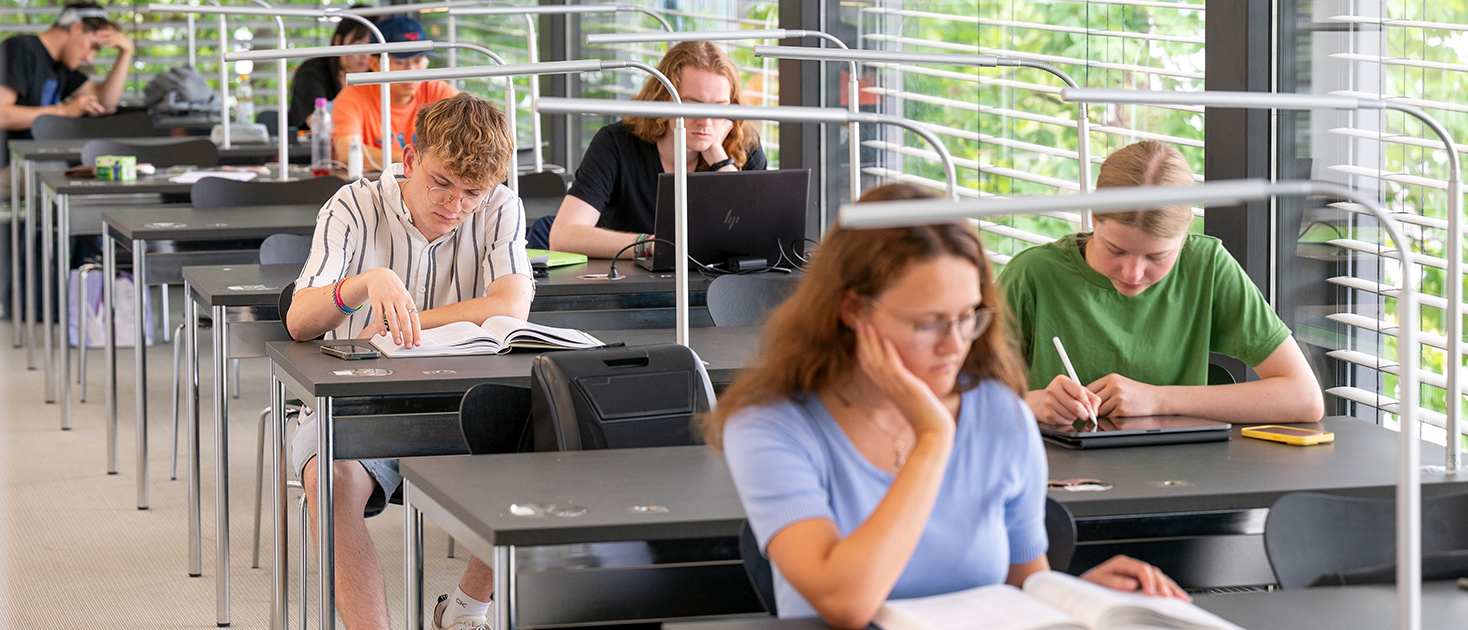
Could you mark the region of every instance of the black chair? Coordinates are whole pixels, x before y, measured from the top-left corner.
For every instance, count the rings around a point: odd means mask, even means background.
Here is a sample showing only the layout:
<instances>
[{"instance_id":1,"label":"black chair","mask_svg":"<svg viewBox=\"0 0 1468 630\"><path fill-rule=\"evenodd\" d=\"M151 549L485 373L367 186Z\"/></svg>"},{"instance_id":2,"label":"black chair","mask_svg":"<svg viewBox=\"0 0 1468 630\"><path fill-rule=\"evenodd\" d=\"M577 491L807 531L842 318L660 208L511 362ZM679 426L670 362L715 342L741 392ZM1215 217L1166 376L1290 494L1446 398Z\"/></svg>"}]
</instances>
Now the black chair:
<instances>
[{"instance_id":1,"label":"black chair","mask_svg":"<svg viewBox=\"0 0 1468 630\"><path fill-rule=\"evenodd\" d=\"M493 454L523 452L530 451L530 416L531 400L529 388L489 383L483 383L475 386L466 392L460 404L460 427L464 441L471 454Z\"/></svg>"},{"instance_id":2,"label":"black chair","mask_svg":"<svg viewBox=\"0 0 1468 630\"><path fill-rule=\"evenodd\" d=\"M278 181L256 181L242 182L218 177L206 177L193 184L190 194L193 209L211 209L228 207L267 205L325 204L346 182L332 175L308 179L282 182Z\"/></svg>"},{"instance_id":3,"label":"black chair","mask_svg":"<svg viewBox=\"0 0 1468 630\"><path fill-rule=\"evenodd\" d=\"M1065 505L1047 496L1046 503L1045 525L1049 544L1046 555L1052 570L1066 572L1074 555L1077 539L1077 528L1073 515Z\"/></svg>"},{"instance_id":4,"label":"black chair","mask_svg":"<svg viewBox=\"0 0 1468 630\"><path fill-rule=\"evenodd\" d=\"M1209 363L1206 378L1207 385L1228 385L1235 384L1236 380L1231 373L1223 366L1216 363Z\"/></svg>"},{"instance_id":5,"label":"black chair","mask_svg":"<svg viewBox=\"0 0 1468 630\"><path fill-rule=\"evenodd\" d=\"M754 588L761 603L770 615L777 616L778 612L775 595L772 566L768 558L764 556L747 521L742 528L740 538L740 551L746 574Z\"/></svg>"},{"instance_id":6,"label":"black chair","mask_svg":"<svg viewBox=\"0 0 1468 630\"><path fill-rule=\"evenodd\" d=\"M745 326L762 324L771 310L783 303L799 282L799 278L789 274L777 273L764 273L745 275L728 275L717 277L707 288L707 308L715 326Z\"/></svg>"},{"instance_id":7,"label":"black chair","mask_svg":"<svg viewBox=\"0 0 1468 630\"><path fill-rule=\"evenodd\" d=\"M567 192L568 186L563 176L557 173L545 171L520 175L518 179L519 190L518 195L523 198L563 197Z\"/></svg>"},{"instance_id":8,"label":"black chair","mask_svg":"<svg viewBox=\"0 0 1468 630\"><path fill-rule=\"evenodd\" d=\"M1292 493L1280 498L1271 508L1265 525L1264 542L1270 564L1282 588L1293 588L1321 585L1394 582L1396 514L1394 500L1345 497L1315 493ZM1468 492L1421 499L1422 526L1423 580L1468 576Z\"/></svg>"},{"instance_id":9,"label":"black chair","mask_svg":"<svg viewBox=\"0 0 1468 630\"><path fill-rule=\"evenodd\" d=\"M36 140L97 138L152 137L155 132L151 117L147 112L134 111L107 116L74 118L61 116L45 115L37 117L33 122L31 128L31 136Z\"/></svg>"},{"instance_id":10,"label":"black chair","mask_svg":"<svg viewBox=\"0 0 1468 630\"><path fill-rule=\"evenodd\" d=\"M277 137L279 129L278 110L274 109L263 109L256 113L255 122L264 125L271 137ZM288 138L288 142L294 140Z\"/></svg>"},{"instance_id":11,"label":"black chair","mask_svg":"<svg viewBox=\"0 0 1468 630\"><path fill-rule=\"evenodd\" d=\"M120 141L100 139L87 142L82 148L82 163L86 165L94 165L96 157L108 155L135 156L140 163L149 163L159 168L164 168L182 165L204 167L213 167L219 163L219 154L217 146L208 139L198 138L160 144L136 144Z\"/></svg>"},{"instance_id":12,"label":"black chair","mask_svg":"<svg viewBox=\"0 0 1468 630\"><path fill-rule=\"evenodd\" d=\"M264 265L287 264L301 264L305 263L309 255L311 247L311 238L306 236L291 234L277 234L266 238L260 245L260 264ZM284 322L284 311L281 316Z\"/></svg>"}]
</instances>

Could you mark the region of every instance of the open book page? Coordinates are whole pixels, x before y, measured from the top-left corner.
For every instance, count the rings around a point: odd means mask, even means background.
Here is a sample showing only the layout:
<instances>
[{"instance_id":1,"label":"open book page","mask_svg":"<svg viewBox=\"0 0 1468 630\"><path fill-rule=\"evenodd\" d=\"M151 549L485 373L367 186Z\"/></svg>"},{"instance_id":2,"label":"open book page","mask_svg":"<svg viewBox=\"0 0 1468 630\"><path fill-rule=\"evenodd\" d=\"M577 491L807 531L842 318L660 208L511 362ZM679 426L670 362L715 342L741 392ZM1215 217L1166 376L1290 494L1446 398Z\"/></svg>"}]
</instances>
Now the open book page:
<instances>
[{"instance_id":1,"label":"open book page","mask_svg":"<svg viewBox=\"0 0 1468 630\"><path fill-rule=\"evenodd\" d=\"M580 349L599 347L605 343L577 329L549 327L505 316L494 316L485 321L482 328L495 338L515 347L571 348Z\"/></svg>"},{"instance_id":2,"label":"open book page","mask_svg":"<svg viewBox=\"0 0 1468 630\"><path fill-rule=\"evenodd\" d=\"M390 336L379 335L373 336L371 341L386 357L428 356L477 353L482 354L490 354L498 352L502 347L497 339L489 337L485 330L468 322L454 322L442 326L421 331L421 346L411 349L406 349L395 343Z\"/></svg>"},{"instance_id":3,"label":"open book page","mask_svg":"<svg viewBox=\"0 0 1468 630\"><path fill-rule=\"evenodd\" d=\"M1087 626L1096 630L1136 627L1165 628L1183 630L1244 630L1238 626L1190 603L1175 599L1120 592L1059 572L1050 571L1033 574L1024 582L1024 592L1045 603L1080 620Z\"/></svg>"},{"instance_id":4,"label":"open book page","mask_svg":"<svg viewBox=\"0 0 1468 630\"><path fill-rule=\"evenodd\" d=\"M1074 618L1040 602L1011 586L1001 584L930 597L887 601L874 620L876 625L886 630L1085 630L1083 626Z\"/></svg>"}]
</instances>

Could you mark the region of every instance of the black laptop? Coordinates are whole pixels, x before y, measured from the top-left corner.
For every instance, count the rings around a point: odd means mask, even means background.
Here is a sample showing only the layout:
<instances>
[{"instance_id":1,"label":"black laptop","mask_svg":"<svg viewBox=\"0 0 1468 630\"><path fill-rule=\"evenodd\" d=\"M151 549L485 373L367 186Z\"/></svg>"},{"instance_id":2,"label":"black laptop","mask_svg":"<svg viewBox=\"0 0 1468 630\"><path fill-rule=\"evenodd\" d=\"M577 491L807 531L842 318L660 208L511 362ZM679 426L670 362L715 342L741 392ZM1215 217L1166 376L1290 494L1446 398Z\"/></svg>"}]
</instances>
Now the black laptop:
<instances>
[{"instance_id":1,"label":"black laptop","mask_svg":"<svg viewBox=\"0 0 1468 630\"><path fill-rule=\"evenodd\" d=\"M772 268L784 259L789 262L805 237L811 171L804 169L728 172L689 173L687 183L688 213L688 254L693 261L719 268L730 258L748 256L761 257ZM674 174L659 174L654 235L675 243ZM652 257L638 259L638 264L648 270L658 272L674 270L676 261L675 248L659 241L654 247Z\"/></svg>"},{"instance_id":2,"label":"black laptop","mask_svg":"<svg viewBox=\"0 0 1468 630\"><path fill-rule=\"evenodd\" d=\"M1088 420L1078 420L1068 425L1056 425L1040 424L1042 436L1046 442L1070 449L1091 449L1221 441L1230 440L1231 424L1190 416L1171 415L1116 418L1102 418L1095 422Z\"/></svg>"}]
</instances>

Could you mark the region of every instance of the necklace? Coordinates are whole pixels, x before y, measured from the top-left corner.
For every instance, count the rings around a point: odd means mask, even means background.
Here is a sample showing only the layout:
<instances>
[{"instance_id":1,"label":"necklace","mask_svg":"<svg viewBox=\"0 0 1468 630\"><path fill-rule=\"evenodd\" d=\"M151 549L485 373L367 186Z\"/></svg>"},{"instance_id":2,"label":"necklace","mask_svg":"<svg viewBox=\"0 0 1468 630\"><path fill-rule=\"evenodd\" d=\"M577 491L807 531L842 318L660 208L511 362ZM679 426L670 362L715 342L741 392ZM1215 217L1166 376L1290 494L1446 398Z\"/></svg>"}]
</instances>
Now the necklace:
<instances>
[{"instance_id":1,"label":"necklace","mask_svg":"<svg viewBox=\"0 0 1468 630\"><path fill-rule=\"evenodd\" d=\"M888 436L892 442L893 453L897 468L900 469L905 466L906 458L901 438L901 429L894 431L890 431L873 417L868 417L869 422L877 428L882 433ZM843 406L848 408L855 409L855 407L848 401L843 393L837 391L836 396Z\"/></svg>"}]
</instances>

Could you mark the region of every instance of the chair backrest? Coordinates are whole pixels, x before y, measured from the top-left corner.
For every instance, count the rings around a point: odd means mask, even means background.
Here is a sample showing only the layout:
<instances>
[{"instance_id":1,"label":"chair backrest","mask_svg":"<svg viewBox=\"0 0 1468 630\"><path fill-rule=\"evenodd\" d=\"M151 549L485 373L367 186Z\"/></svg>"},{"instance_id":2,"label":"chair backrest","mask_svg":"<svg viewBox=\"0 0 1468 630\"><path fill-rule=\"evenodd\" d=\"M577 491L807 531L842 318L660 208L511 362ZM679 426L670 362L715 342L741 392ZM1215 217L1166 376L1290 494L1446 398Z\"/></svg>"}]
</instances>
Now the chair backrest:
<instances>
[{"instance_id":1,"label":"chair backrest","mask_svg":"<svg viewBox=\"0 0 1468 630\"><path fill-rule=\"evenodd\" d=\"M272 138L278 135L278 110L272 108L260 110L256 113L255 122L263 124Z\"/></svg>"},{"instance_id":2,"label":"chair backrest","mask_svg":"<svg viewBox=\"0 0 1468 630\"><path fill-rule=\"evenodd\" d=\"M771 616L778 616L774 587L772 564L763 554L747 520L742 526L740 540L740 552L746 574L754 587L760 601Z\"/></svg>"},{"instance_id":3,"label":"chair backrest","mask_svg":"<svg viewBox=\"0 0 1468 630\"><path fill-rule=\"evenodd\" d=\"M1235 384L1236 380L1232 374L1228 369L1221 365L1216 363L1209 363L1207 371L1207 385L1226 385Z\"/></svg>"},{"instance_id":4,"label":"chair backrest","mask_svg":"<svg viewBox=\"0 0 1468 630\"><path fill-rule=\"evenodd\" d=\"M491 383L482 383L468 390L461 401L459 414L461 432L471 454L489 454L530 451L530 431L531 397L529 388Z\"/></svg>"},{"instance_id":5,"label":"chair backrest","mask_svg":"<svg viewBox=\"0 0 1468 630\"><path fill-rule=\"evenodd\" d=\"M151 144L143 145L113 140L100 139L87 142L82 149L82 164L93 165L97 157L107 155L135 156L140 163L149 163L159 168L185 165L189 166L212 167L219 163L219 154L217 146L206 138L195 138L160 144Z\"/></svg>"},{"instance_id":6,"label":"chair backrest","mask_svg":"<svg viewBox=\"0 0 1468 630\"><path fill-rule=\"evenodd\" d=\"M193 184L190 193L193 209L211 209L229 207L268 205L324 204L346 183L333 175L308 179L283 182L277 181L255 181L243 182L217 177L206 177Z\"/></svg>"},{"instance_id":7,"label":"chair backrest","mask_svg":"<svg viewBox=\"0 0 1468 630\"><path fill-rule=\"evenodd\" d=\"M260 246L260 264L264 265L279 264L291 264L304 263L309 256L311 245L311 238L306 236L290 234L275 234L265 239Z\"/></svg>"},{"instance_id":8,"label":"chair backrest","mask_svg":"<svg viewBox=\"0 0 1468 630\"><path fill-rule=\"evenodd\" d=\"M142 110L106 116L75 118L51 115L44 115L36 118L32 123L31 132L32 137L39 140L62 139L95 138L149 137L154 135L154 127L150 115Z\"/></svg>"},{"instance_id":9,"label":"chair backrest","mask_svg":"<svg viewBox=\"0 0 1468 630\"><path fill-rule=\"evenodd\" d=\"M533 359L531 375L532 421L535 451L560 451L689 445L701 442L691 423L697 415L709 411L714 400L713 388L701 361L691 349L674 343L545 353Z\"/></svg>"},{"instance_id":10,"label":"chair backrest","mask_svg":"<svg viewBox=\"0 0 1468 630\"><path fill-rule=\"evenodd\" d=\"M1047 496L1046 503L1045 523L1049 544L1046 556L1052 570L1066 572L1073 557L1077 541L1077 527L1072 513L1065 505Z\"/></svg>"},{"instance_id":11,"label":"chair backrest","mask_svg":"<svg viewBox=\"0 0 1468 630\"><path fill-rule=\"evenodd\" d=\"M1390 564L1395 561L1395 500L1346 497L1314 493L1290 493L1275 502L1266 521L1264 539L1266 551L1277 580L1283 588L1300 588L1310 585L1323 576ZM1422 498L1422 553L1429 554L1468 549L1468 492Z\"/></svg>"},{"instance_id":12,"label":"chair backrest","mask_svg":"<svg viewBox=\"0 0 1468 630\"><path fill-rule=\"evenodd\" d=\"M567 192L567 184L564 178L558 173L545 171L534 173L528 173L519 176L519 197L524 198L563 197Z\"/></svg>"},{"instance_id":13,"label":"chair backrest","mask_svg":"<svg viewBox=\"0 0 1468 630\"><path fill-rule=\"evenodd\" d=\"M799 282L799 277L781 273L763 273L746 275L728 275L717 277L709 286L707 292L707 308L715 326L745 326L761 324L773 309L783 303Z\"/></svg>"}]
</instances>

